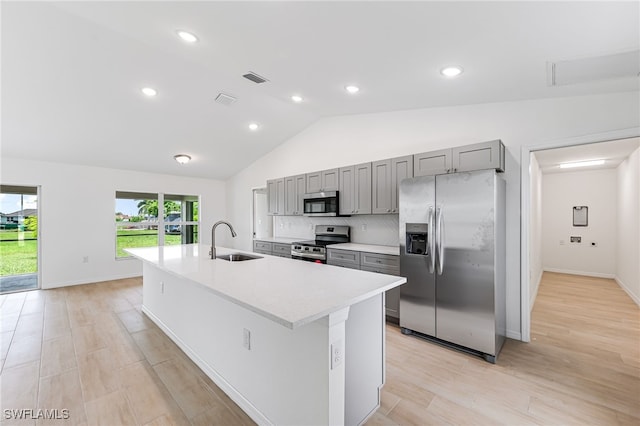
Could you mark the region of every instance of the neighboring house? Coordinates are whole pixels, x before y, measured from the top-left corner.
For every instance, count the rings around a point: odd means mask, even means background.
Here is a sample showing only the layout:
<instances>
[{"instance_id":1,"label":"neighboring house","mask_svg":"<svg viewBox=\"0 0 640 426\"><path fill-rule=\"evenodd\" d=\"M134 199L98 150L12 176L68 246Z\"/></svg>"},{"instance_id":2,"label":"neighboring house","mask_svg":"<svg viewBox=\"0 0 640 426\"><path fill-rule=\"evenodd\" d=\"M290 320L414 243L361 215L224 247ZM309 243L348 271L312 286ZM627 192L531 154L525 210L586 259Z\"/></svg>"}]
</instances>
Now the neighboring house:
<instances>
[{"instance_id":1,"label":"neighboring house","mask_svg":"<svg viewBox=\"0 0 640 426\"><path fill-rule=\"evenodd\" d=\"M6 214L1 214L0 224L3 229L14 229L23 224L26 217L37 216L37 209L26 209Z\"/></svg>"},{"instance_id":2,"label":"neighboring house","mask_svg":"<svg viewBox=\"0 0 640 426\"><path fill-rule=\"evenodd\" d=\"M179 222L181 218L181 213L177 212L178 213L172 213L168 214L165 220L165 222L172 222L177 221ZM170 233L180 233L180 225L165 225L165 232Z\"/></svg>"}]
</instances>

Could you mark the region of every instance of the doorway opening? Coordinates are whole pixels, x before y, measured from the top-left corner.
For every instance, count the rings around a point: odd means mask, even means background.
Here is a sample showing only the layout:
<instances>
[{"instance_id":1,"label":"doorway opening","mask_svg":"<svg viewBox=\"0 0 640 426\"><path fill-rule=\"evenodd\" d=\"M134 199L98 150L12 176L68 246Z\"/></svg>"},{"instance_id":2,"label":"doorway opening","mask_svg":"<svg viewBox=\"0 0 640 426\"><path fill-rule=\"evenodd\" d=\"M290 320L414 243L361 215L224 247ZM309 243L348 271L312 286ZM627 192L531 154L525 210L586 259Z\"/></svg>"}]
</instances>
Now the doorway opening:
<instances>
[{"instance_id":1,"label":"doorway opening","mask_svg":"<svg viewBox=\"0 0 640 426\"><path fill-rule=\"evenodd\" d=\"M252 234L254 239L265 238L273 235L273 220L270 219L268 215L268 207L267 188L257 188L253 190L253 215L252 226L253 224Z\"/></svg>"},{"instance_id":2,"label":"doorway opening","mask_svg":"<svg viewBox=\"0 0 640 426\"><path fill-rule=\"evenodd\" d=\"M39 266L38 188L29 186L0 185L0 294L37 289L39 288L38 270Z\"/></svg>"},{"instance_id":3,"label":"doorway opening","mask_svg":"<svg viewBox=\"0 0 640 426\"><path fill-rule=\"evenodd\" d=\"M630 289L618 279L626 274L632 287L636 286L640 272L636 260L633 267L624 259L612 258L611 253L617 254L637 252L640 235L638 231L638 178L628 178L637 172L640 141L640 128L632 128L618 131L552 142L537 147L522 147L522 211L521 234L522 238L521 255L521 323L522 341L530 341L531 311L544 270L551 272L593 276L613 279L637 304L639 289ZM603 164L568 169L568 174L559 173L561 163L575 163L587 160L604 160ZM629 200L628 193L635 202L635 217L629 206L619 202ZM552 194L545 198L546 206L542 199L543 181ZM624 180L628 181L622 195L615 182ZM631 249L626 248L625 236L633 234ZM588 218L575 217L576 210L583 215L588 213ZM592 197L597 189L602 197ZM543 250L546 254L547 263L543 262ZM564 195L557 192L565 187ZM547 228L543 236L542 228Z\"/></svg>"}]
</instances>

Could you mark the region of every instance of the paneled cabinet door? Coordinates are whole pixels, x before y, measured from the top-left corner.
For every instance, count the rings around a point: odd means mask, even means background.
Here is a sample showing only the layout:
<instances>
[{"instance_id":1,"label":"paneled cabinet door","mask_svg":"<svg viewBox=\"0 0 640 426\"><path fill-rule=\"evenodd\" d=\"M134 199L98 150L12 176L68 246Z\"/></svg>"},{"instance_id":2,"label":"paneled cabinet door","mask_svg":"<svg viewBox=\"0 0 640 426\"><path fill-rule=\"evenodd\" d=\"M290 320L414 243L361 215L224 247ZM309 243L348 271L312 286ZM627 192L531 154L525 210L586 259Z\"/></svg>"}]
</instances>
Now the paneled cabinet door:
<instances>
[{"instance_id":1,"label":"paneled cabinet door","mask_svg":"<svg viewBox=\"0 0 640 426\"><path fill-rule=\"evenodd\" d=\"M322 187L322 172L318 171L320 172L315 172L306 174L306 193L316 193L321 191Z\"/></svg>"},{"instance_id":2,"label":"paneled cabinet door","mask_svg":"<svg viewBox=\"0 0 640 426\"><path fill-rule=\"evenodd\" d=\"M277 180L268 180L267 183L268 210L268 215L278 215L278 203L277 184Z\"/></svg>"},{"instance_id":3,"label":"paneled cabinet door","mask_svg":"<svg viewBox=\"0 0 640 426\"><path fill-rule=\"evenodd\" d=\"M399 188L400 182L404 179L414 177L414 166L413 155L408 155L410 156L399 157L391 159L391 181L390 185L391 197L391 213L399 213Z\"/></svg>"},{"instance_id":4,"label":"paneled cabinet door","mask_svg":"<svg viewBox=\"0 0 640 426\"><path fill-rule=\"evenodd\" d=\"M372 214L372 197L371 193L372 187L371 182L372 178L371 173L371 162L365 163L354 166L354 200L355 214Z\"/></svg>"},{"instance_id":5,"label":"paneled cabinet door","mask_svg":"<svg viewBox=\"0 0 640 426\"><path fill-rule=\"evenodd\" d=\"M347 167L339 168L339 215L350 215L355 214L354 195L354 170L355 166L351 166Z\"/></svg>"},{"instance_id":6,"label":"paneled cabinet door","mask_svg":"<svg viewBox=\"0 0 640 426\"><path fill-rule=\"evenodd\" d=\"M504 146L499 139L492 141L469 145L452 149L453 172L461 172L490 169L495 169L499 171L504 171Z\"/></svg>"},{"instance_id":7,"label":"paneled cabinet door","mask_svg":"<svg viewBox=\"0 0 640 426\"><path fill-rule=\"evenodd\" d=\"M284 215L295 215L298 205L297 201L298 197L297 196L296 177L293 176L284 178L285 194L285 208Z\"/></svg>"},{"instance_id":8,"label":"paneled cabinet door","mask_svg":"<svg viewBox=\"0 0 640 426\"><path fill-rule=\"evenodd\" d=\"M273 214L283 215L285 211L285 178L281 178L276 180L277 205L277 211Z\"/></svg>"},{"instance_id":9,"label":"paneled cabinet door","mask_svg":"<svg viewBox=\"0 0 640 426\"><path fill-rule=\"evenodd\" d=\"M380 161L372 162L372 214L386 214L391 213L392 207L392 193L391 189L392 177L392 169L391 160L384 160Z\"/></svg>"},{"instance_id":10,"label":"paneled cabinet door","mask_svg":"<svg viewBox=\"0 0 640 426\"><path fill-rule=\"evenodd\" d=\"M453 168L452 163L452 150L450 149L434 151L414 155L414 177L443 174L451 172Z\"/></svg>"},{"instance_id":11,"label":"paneled cabinet door","mask_svg":"<svg viewBox=\"0 0 640 426\"><path fill-rule=\"evenodd\" d=\"M322 172L322 186L321 190L325 192L330 191L339 191L339 169L335 168L337 169L332 169L326 170Z\"/></svg>"},{"instance_id":12,"label":"paneled cabinet door","mask_svg":"<svg viewBox=\"0 0 640 426\"><path fill-rule=\"evenodd\" d=\"M295 185L296 201L296 205L294 215L303 215L304 211L304 197L303 197L306 192L306 183L307 181L305 173L294 177Z\"/></svg>"}]
</instances>

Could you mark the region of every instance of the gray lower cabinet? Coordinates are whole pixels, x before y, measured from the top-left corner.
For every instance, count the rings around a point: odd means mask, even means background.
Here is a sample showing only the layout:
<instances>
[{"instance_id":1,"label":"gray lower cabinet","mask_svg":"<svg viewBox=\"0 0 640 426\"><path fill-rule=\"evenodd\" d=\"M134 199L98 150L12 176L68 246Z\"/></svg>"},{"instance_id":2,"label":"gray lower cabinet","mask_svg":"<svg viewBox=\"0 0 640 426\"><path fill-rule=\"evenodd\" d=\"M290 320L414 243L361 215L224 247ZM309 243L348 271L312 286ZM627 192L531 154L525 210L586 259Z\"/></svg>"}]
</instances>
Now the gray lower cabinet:
<instances>
[{"instance_id":1,"label":"gray lower cabinet","mask_svg":"<svg viewBox=\"0 0 640 426\"><path fill-rule=\"evenodd\" d=\"M385 160L372 162L372 214L386 214L399 212L398 191L400 183L404 178L413 178L414 160L412 155Z\"/></svg>"},{"instance_id":2,"label":"gray lower cabinet","mask_svg":"<svg viewBox=\"0 0 640 426\"><path fill-rule=\"evenodd\" d=\"M291 245L289 244L278 243L266 241L254 240L253 243L253 251L257 253L289 258L291 257Z\"/></svg>"},{"instance_id":3,"label":"gray lower cabinet","mask_svg":"<svg viewBox=\"0 0 640 426\"><path fill-rule=\"evenodd\" d=\"M371 185L371 163L364 163L358 165L341 168L339 170L339 210L341 215L371 214L372 210Z\"/></svg>"},{"instance_id":4,"label":"gray lower cabinet","mask_svg":"<svg viewBox=\"0 0 640 426\"><path fill-rule=\"evenodd\" d=\"M394 275L400 275L399 256L388 255L328 248L327 253L327 264L372 272ZM386 292L385 296L386 304L386 315L399 320L400 286Z\"/></svg>"},{"instance_id":5,"label":"gray lower cabinet","mask_svg":"<svg viewBox=\"0 0 640 426\"><path fill-rule=\"evenodd\" d=\"M486 142L448 149L423 153L414 155L414 176L423 176L491 169L499 171L504 171L505 161L505 151L504 146L500 140Z\"/></svg>"},{"instance_id":6,"label":"gray lower cabinet","mask_svg":"<svg viewBox=\"0 0 640 426\"><path fill-rule=\"evenodd\" d=\"M269 242L254 240L253 245L253 251L257 253L266 254L271 254L272 250L273 243Z\"/></svg>"}]
</instances>

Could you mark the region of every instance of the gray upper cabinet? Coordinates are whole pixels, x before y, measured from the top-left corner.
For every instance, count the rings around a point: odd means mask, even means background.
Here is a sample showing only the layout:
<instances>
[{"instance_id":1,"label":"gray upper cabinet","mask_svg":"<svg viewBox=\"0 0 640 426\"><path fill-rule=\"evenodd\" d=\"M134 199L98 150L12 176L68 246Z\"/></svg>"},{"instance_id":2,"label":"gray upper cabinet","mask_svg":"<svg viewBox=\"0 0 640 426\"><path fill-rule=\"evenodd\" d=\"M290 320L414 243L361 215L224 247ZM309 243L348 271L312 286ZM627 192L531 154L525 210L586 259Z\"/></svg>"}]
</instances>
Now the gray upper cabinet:
<instances>
[{"instance_id":1,"label":"gray upper cabinet","mask_svg":"<svg viewBox=\"0 0 640 426\"><path fill-rule=\"evenodd\" d=\"M372 214L384 214L391 213L391 177L392 173L391 168L391 160L384 160L380 161L372 162Z\"/></svg>"},{"instance_id":2,"label":"gray upper cabinet","mask_svg":"<svg viewBox=\"0 0 640 426\"><path fill-rule=\"evenodd\" d=\"M332 169L306 174L306 193L311 193L329 191L339 191L339 169L335 169Z\"/></svg>"},{"instance_id":3,"label":"gray upper cabinet","mask_svg":"<svg viewBox=\"0 0 640 426\"><path fill-rule=\"evenodd\" d=\"M407 156L399 157L391 159L391 213L399 213L399 188L400 182L404 179L414 177L414 157L411 155Z\"/></svg>"},{"instance_id":4,"label":"gray upper cabinet","mask_svg":"<svg viewBox=\"0 0 640 426\"><path fill-rule=\"evenodd\" d=\"M297 197L296 184L295 177L291 176L285 178L285 215L295 215L298 205L297 201Z\"/></svg>"},{"instance_id":5,"label":"gray upper cabinet","mask_svg":"<svg viewBox=\"0 0 640 426\"><path fill-rule=\"evenodd\" d=\"M505 158L504 146L499 139L492 141L459 147L452 149L453 167L453 172L460 172L489 169L495 169L499 171L504 171L504 164Z\"/></svg>"},{"instance_id":6,"label":"gray upper cabinet","mask_svg":"<svg viewBox=\"0 0 640 426\"><path fill-rule=\"evenodd\" d=\"M498 171L504 171L504 165L505 157L504 146L500 140L486 142L448 149L423 153L414 155L414 176L422 176L490 169L494 169Z\"/></svg>"},{"instance_id":7,"label":"gray upper cabinet","mask_svg":"<svg viewBox=\"0 0 640 426\"><path fill-rule=\"evenodd\" d=\"M306 175L301 175L291 176L284 179L285 194L284 201L285 203L284 214L291 216L303 214L303 195L306 190Z\"/></svg>"},{"instance_id":8,"label":"gray upper cabinet","mask_svg":"<svg viewBox=\"0 0 640 426\"><path fill-rule=\"evenodd\" d=\"M339 170L339 211L341 215L367 214L371 214L371 163L365 163L357 165L341 168Z\"/></svg>"},{"instance_id":9,"label":"gray upper cabinet","mask_svg":"<svg viewBox=\"0 0 640 426\"><path fill-rule=\"evenodd\" d=\"M414 177L449 173L452 169L452 149L446 149L444 150L433 151L414 155Z\"/></svg>"},{"instance_id":10,"label":"gray upper cabinet","mask_svg":"<svg viewBox=\"0 0 640 426\"><path fill-rule=\"evenodd\" d=\"M268 210L267 215L281 215L285 214L285 178L276 179L267 181Z\"/></svg>"},{"instance_id":11,"label":"gray upper cabinet","mask_svg":"<svg viewBox=\"0 0 640 426\"><path fill-rule=\"evenodd\" d=\"M399 209L398 200L398 188L402 179L413 177L413 156L404 156L372 163L372 214L381 214L398 213Z\"/></svg>"}]
</instances>

